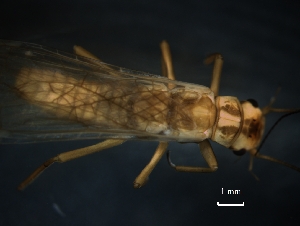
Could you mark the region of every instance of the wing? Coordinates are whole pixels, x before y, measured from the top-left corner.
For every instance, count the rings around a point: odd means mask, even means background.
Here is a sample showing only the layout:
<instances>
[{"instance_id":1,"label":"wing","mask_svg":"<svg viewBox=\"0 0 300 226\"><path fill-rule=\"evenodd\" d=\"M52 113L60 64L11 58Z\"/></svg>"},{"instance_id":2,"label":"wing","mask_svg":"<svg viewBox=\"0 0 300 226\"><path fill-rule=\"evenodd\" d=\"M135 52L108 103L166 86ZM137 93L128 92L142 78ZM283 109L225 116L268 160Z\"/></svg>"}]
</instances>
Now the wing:
<instances>
[{"instance_id":1,"label":"wing","mask_svg":"<svg viewBox=\"0 0 300 226\"><path fill-rule=\"evenodd\" d=\"M162 77L110 65L90 59L62 52L38 45L20 42L0 40L0 126L0 143L17 143L62 140L114 138L157 140L199 141L207 138L214 121L215 115L214 96L210 89L203 86L174 81Z\"/></svg>"}]
</instances>

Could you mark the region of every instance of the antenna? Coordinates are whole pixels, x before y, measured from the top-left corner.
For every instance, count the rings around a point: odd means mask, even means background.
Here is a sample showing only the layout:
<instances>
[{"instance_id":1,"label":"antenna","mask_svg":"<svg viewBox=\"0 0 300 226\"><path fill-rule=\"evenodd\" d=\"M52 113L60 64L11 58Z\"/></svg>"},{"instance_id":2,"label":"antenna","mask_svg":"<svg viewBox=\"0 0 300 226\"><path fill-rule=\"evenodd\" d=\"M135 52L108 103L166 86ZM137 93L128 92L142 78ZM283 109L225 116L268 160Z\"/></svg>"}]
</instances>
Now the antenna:
<instances>
[{"instance_id":1,"label":"antenna","mask_svg":"<svg viewBox=\"0 0 300 226\"><path fill-rule=\"evenodd\" d=\"M259 152L265 142L271 133L281 120L287 117L288 116L298 113L300 113L300 109L297 109L293 111L285 114L280 117L273 125L269 130L262 141L258 149L257 148L257 152Z\"/></svg>"},{"instance_id":2,"label":"antenna","mask_svg":"<svg viewBox=\"0 0 300 226\"><path fill-rule=\"evenodd\" d=\"M258 179L253 173L252 171L253 165L253 157L263 159L280 164L297 171L300 172L300 168L298 167L278 159L265 155L260 154L259 151L262 147L266 140L270 134L282 119L293 114L300 113L300 109L296 109L294 110L286 110L290 112L283 115L277 120L267 133L261 143L258 149L254 149L250 150L251 158L250 157L249 171L253 174L255 178Z\"/></svg>"}]
</instances>

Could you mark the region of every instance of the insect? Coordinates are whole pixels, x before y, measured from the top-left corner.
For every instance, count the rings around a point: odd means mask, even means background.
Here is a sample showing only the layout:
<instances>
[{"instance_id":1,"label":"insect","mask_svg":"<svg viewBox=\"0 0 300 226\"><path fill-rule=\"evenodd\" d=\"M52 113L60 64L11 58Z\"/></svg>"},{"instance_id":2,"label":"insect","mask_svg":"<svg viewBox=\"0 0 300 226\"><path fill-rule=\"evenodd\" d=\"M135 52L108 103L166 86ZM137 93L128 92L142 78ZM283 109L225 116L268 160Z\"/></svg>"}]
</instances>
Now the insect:
<instances>
[{"instance_id":1,"label":"insect","mask_svg":"<svg viewBox=\"0 0 300 226\"><path fill-rule=\"evenodd\" d=\"M177 166L172 163L169 154L168 158L170 165L178 171L193 172L215 172L218 167L216 158L208 139L215 141L237 153L249 152L252 157L265 159L285 165L300 172L297 167L265 155L261 155L257 150L262 138L265 122L265 115L269 112L295 112L295 110L272 108L272 103L260 110L255 100L239 101L236 97L226 96L218 96L219 85L223 59L220 54L213 54L206 59L205 63L214 63L211 86L208 88L204 86L175 81L169 45L164 40L161 44L162 56L162 71L163 77L118 67L104 63L80 46L74 46L76 55L69 54L39 45L21 42L0 40L0 89L1 131L0 135L1 143L22 143L61 140L90 139L107 139L103 142L87 147L62 153L48 160L19 185L21 191L41 174L48 167L55 162L64 162L119 145L129 139L135 139L159 141L159 145L150 161L137 177L134 182L134 187L138 188L144 185L148 177L167 149L168 141L193 142L199 144L200 151L209 167Z\"/></svg>"}]
</instances>

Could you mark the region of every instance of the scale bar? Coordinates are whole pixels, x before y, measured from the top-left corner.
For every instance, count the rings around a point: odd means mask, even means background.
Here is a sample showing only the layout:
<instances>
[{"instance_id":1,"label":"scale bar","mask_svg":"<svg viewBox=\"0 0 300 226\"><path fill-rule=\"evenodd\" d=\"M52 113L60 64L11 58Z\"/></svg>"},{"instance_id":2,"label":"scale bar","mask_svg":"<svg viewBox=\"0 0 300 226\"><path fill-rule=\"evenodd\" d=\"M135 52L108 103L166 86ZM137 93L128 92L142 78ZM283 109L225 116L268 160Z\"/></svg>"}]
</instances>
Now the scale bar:
<instances>
[{"instance_id":1,"label":"scale bar","mask_svg":"<svg viewBox=\"0 0 300 226\"><path fill-rule=\"evenodd\" d=\"M220 204L218 201L217 204L219 206L244 206L244 202L241 204Z\"/></svg>"}]
</instances>

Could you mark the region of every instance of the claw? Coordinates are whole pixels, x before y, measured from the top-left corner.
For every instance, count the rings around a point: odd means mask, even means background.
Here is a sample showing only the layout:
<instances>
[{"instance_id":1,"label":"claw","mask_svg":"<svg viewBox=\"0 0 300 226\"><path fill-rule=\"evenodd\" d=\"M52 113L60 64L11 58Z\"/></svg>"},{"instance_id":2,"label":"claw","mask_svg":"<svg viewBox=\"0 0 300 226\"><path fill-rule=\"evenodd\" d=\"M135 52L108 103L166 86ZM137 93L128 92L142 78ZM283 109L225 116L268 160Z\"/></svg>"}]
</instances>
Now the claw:
<instances>
[{"instance_id":1,"label":"claw","mask_svg":"<svg viewBox=\"0 0 300 226\"><path fill-rule=\"evenodd\" d=\"M176 168L176 165L173 163L172 162L170 156L171 151L167 150L167 159L169 164L172 168Z\"/></svg>"},{"instance_id":2,"label":"claw","mask_svg":"<svg viewBox=\"0 0 300 226\"><path fill-rule=\"evenodd\" d=\"M140 183L136 182L136 179L133 183L133 187L136 189L143 187L149 180L149 178L148 178L142 183Z\"/></svg>"}]
</instances>

